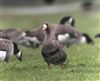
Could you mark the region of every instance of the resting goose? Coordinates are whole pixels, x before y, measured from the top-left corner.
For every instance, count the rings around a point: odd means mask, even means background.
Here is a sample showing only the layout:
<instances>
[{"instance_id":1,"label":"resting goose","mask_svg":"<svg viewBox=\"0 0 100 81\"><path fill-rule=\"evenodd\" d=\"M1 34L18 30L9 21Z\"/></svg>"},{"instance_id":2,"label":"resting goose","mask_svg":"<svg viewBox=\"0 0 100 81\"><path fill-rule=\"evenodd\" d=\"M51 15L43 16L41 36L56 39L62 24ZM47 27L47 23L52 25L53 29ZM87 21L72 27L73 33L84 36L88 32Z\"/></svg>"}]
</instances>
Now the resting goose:
<instances>
[{"instance_id":1,"label":"resting goose","mask_svg":"<svg viewBox=\"0 0 100 81\"><path fill-rule=\"evenodd\" d=\"M41 30L44 30L45 34L45 38L43 44L43 46L41 52L44 59L47 63L49 68L50 68L50 64L59 65L63 66L62 65L66 62L66 54L62 45L56 38L51 29L51 28L48 23L46 23L43 25L43 29Z\"/></svg>"},{"instance_id":2,"label":"resting goose","mask_svg":"<svg viewBox=\"0 0 100 81\"><path fill-rule=\"evenodd\" d=\"M0 59L1 61L5 61L8 62L10 58L13 54L14 54L20 62L22 59L22 52L18 49L17 44L16 44L11 41L6 39L0 38Z\"/></svg>"}]
</instances>

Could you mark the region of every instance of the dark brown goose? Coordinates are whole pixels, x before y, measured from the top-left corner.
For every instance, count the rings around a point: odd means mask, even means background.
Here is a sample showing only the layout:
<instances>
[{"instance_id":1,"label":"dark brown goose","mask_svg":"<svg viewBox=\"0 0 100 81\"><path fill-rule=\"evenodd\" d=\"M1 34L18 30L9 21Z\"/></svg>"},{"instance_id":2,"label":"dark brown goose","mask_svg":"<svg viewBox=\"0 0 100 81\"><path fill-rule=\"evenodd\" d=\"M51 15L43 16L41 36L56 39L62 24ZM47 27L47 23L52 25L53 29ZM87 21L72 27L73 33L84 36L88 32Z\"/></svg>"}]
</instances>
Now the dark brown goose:
<instances>
[{"instance_id":1,"label":"dark brown goose","mask_svg":"<svg viewBox=\"0 0 100 81\"><path fill-rule=\"evenodd\" d=\"M19 43L17 44L21 43L23 38L25 37L26 33L24 32L20 29L16 28L17 29L13 28L8 28L10 29L1 29L0 34L0 38L5 38L10 40L14 42L15 43Z\"/></svg>"},{"instance_id":2,"label":"dark brown goose","mask_svg":"<svg viewBox=\"0 0 100 81\"><path fill-rule=\"evenodd\" d=\"M45 32L45 38L43 44L43 46L41 52L44 59L47 63L50 69L50 64L59 65L63 66L62 65L66 62L66 54L62 45L56 38L52 31L51 32L51 28L48 23L47 23L43 25L43 29Z\"/></svg>"},{"instance_id":3,"label":"dark brown goose","mask_svg":"<svg viewBox=\"0 0 100 81\"><path fill-rule=\"evenodd\" d=\"M16 44L11 41L6 39L0 38L0 59L1 61L5 61L8 62L10 58L13 54L17 57L17 60L18 58L20 62L22 59L22 52L18 49L17 44Z\"/></svg>"}]
</instances>

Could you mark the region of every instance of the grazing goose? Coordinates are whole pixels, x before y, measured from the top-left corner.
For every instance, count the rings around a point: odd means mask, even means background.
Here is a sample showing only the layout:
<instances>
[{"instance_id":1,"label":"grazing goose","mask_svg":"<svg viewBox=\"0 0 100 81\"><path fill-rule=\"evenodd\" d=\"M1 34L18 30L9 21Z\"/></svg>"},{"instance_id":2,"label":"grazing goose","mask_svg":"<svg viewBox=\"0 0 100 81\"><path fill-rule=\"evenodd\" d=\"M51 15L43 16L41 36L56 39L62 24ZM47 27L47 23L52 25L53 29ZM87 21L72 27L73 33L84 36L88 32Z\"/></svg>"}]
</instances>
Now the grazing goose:
<instances>
[{"instance_id":1,"label":"grazing goose","mask_svg":"<svg viewBox=\"0 0 100 81\"><path fill-rule=\"evenodd\" d=\"M45 38L44 33L45 32L41 31L41 28L36 28L38 29L34 29L30 31L26 31L26 35L25 39L29 41L25 44L23 45L29 46L33 48L35 47L39 47L39 45L41 45L44 39ZM71 16L65 16L67 17L63 17L60 21L59 24L63 24L62 25L66 23L68 25L69 24L70 26L70 23L73 27L75 21L73 17ZM28 44L27 45L27 43L28 43Z\"/></svg>"},{"instance_id":2,"label":"grazing goose","mask_svg":"<svg viewBox=\"0 0 100 81\"><path fill-rule=\"evenodd\" d=\"M74 17L70 16L64 16L66 17L62 17L60 20L59 24L64 25L68 25L69 24L73 27L75 27L75 21Z\"/></svg>"},{"instance_id":3,"label":"grazing goose","mask_svg":"<svg viewBox=\"0 0 100 81\"><path fill-rule=\"evenodd\" d=\"M80 43L80 41L82 34L79 32L74 28L69 26L70 25L64 26L66 25L55 24L57 25L50 25L52 28L53 26L52 31L53 31L55 36L58 40L58 41L64 45L70 46L72 44L76 43Z\"/></svg>"},{"instance_id":4,"label":"grazing goose","mask_svg":"<svg viewBox=\"0 0 100 81\"><path fill-rule=\"evenodd\" d=\"M13 54L16 56L19 61L22 61L22 52L18 49L17 44L16 44L11 41L6 39L0 38L0 59L1 61L5 61L8 62L10 58Z\"/></svg>"},{"instance_id":5,"label":"grazing goose","mask_svg":"<svg viewBox=\"0 0 100 81\"><path fill-rule=\"evenodd\" d=\"M66 26L70 25L72 25L68 27L75 27L75 21L74 17L70 16L66 16L62 18L61 19L59 23L59 24L66 25ZM93 44L93 39L86 33L82 33L82 37L80 43L82 43L86 42L88 44Z\"/></svg>"},{"instance_id":6,"label":"grazing goose","mask_svg":"<svg viewBox=\"0 0 100 81\"><path fill-rule=\"evenodd\" d=\"M83 34L78 31L76 31L75 27L74 29L75 24L75 20L74 17L70 16L66 16L62 18L61 19L58 25L56 24L52 25L52 30L55 30L57 32L55 34L56 36L59 35L57 38L60 42L67 45L68 46L72 45L70 44L79 43L77 44L81 43L83 43L86 42L88 44L94 43L93 42L92 38L88 35L89 34L83 33ZM32 47L39 47L40 43L41 45L43 41L45 36L44 35L44 34L41 30L41 28L37 28L39 29L35 29L31 31L29 31L25 34L28 36L24 37L27 39L25 40L28 40L30 44L28 44ZM75 34L80 34L80 36L75 36ZM66 28L63 27L68 27ZM56 26L56 30L55 28ZM65 26L62 26L63 25Z\"/></svg>"},{"instance_id":7,"label":"grazing goose","mask_svg":"<svg viewBox=\"0 0 100 81\"><path fill-rule=\"evenodd\" d=\"M99 33L95 35L95 38L100 38L100 33Z\"/></svg>"},{"instance_id":8,"label":"grazing goose","mask_svg":"<svg viewBox=\"0 0 100 81\"><path fill-rule=\"evenodd\" d=\"M52 31L54 31L54 33L56 37L63 45L67 45L67 47L68 47L73 44L77 44L84 43L85 42L89 44L94 42L93 41L88 35L89 34L83 33L83 34L76 30L76 28L75 28L70 25L66 25L56 24L51 24L53 25L48 25L50 26ZM33 47L38 47L41 43L42 45L42 43L44 40L45 36L43 31L41 31L41 28L36 29L31 31L29 31L26 33L26 37L25 38L30 41L30 46Z\"/></svg>"},{"instance_id":9,"label":"grazing goose","mask_svg":"<svg viewBox=\"0 0 100 81\"><path fill-rule=\"evenodd\" d=\"M50 64L59 65L63 66L63 65L66 61L66 54L62 45L56 38L54 34L53 36L53 33L51 29L51 28L48 23L47 23L43 25L43 29L41 30L44 30L45 34L45 38L43 44L43 46L41 52L44 59L47 63L49 68L50 68Z\"/></svg>"},{"instance_id":10,"label":"grazing goose","mask_svg":"<svg viewBox=\"0 0 100 81\"><path fill-rule=\"evenodd\" d=\"M23 38L25 37L26 33L19 29L10 28L8 29L1 29L0 34L0 38L3 38L8 39L14 42L15 43L19 43L17 44L21 43Z\"/></svg>"},{"instance_id":11,"label":"grazing goose","mask_svg":"<svg viewBox=\"0 0 100 81\"><path fill-rule=\"evenodd\" d=\"M82 39L81 44L82 42L86 42L88 44L94 44L94 42L91 37L87 34L86 33L82 33L82 37L83 41Z\"/></svg>"},{"instance_id":12,"label":"grazing goose","mask_svg":"<svg viewBox=\"0 0 100 81\"><path fill-rule=\"evenodd\" d=\"M26 35L25 39L29 40L31 47L39 47L39 45L41 45L44 39L45 38L44 33L45 32L41 31L41 28L37 28L39 29L35 29L31 31L26 31Z\"/></svg>"}]
</instances>

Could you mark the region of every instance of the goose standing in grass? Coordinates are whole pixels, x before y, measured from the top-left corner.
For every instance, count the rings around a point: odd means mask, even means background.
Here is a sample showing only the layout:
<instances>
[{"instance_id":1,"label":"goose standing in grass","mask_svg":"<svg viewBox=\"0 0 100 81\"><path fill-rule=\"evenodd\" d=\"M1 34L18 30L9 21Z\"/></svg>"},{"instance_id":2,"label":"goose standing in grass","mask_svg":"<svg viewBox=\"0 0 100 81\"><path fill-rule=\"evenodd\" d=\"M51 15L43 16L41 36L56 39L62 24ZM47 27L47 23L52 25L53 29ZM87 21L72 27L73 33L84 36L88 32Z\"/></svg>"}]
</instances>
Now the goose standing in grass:
<instances>
[{"instance_id":1,"label":"goose standing in grass","mask_svg":"<svg viewBox=\"0 0 100 81\"><path fill-rule=\"evenodd\" d=\"M13 54L16 56L19 61L22 61L22 53L18 48L17 44L16 44L11 41L6 39L0 38L0 59L1 61L5 61L8 62L10 58Z\"/></svg>"},{"instance_id":2,"label":"goose standing in grass","mask_svg":"<svg viewBox=\"0 0 100 81\"><path fill-rule=\"evenodd\" d=\"M41 52L44 59L47 63L49 68L51 67L50 64L59 65L63 66L66 62L66 54L64 48L61 43L57 40L51 29L51 28L48 23L46 23L43 25L43 29L41 30L44 30L45 34L45 38L43 44L43 46Z\"/></svg>"}]
</instances>

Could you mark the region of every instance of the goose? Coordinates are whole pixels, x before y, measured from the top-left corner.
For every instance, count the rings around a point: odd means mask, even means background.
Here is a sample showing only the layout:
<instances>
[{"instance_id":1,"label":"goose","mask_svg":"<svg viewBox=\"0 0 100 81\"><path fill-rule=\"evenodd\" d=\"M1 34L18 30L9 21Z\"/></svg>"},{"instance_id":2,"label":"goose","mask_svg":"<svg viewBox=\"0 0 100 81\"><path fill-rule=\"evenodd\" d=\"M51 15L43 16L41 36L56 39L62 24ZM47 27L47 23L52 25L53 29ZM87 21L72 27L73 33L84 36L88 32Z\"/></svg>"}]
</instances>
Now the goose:
<instances>
[{"instance_id":1,"label":"goose","mask_svg":"<svg viewBox=\"0 0 100 81\"><path fill-rule=\"evenodd\" d=\"M66 62L66 56L67 56L64 49L63 45L57 40L51 29L51 28L48 23L44 23L46 24L43 24L43 28L42 29L45 33L45 38L43 42L43 46L41 52L41 53L49 68L51 68L51 64L57 65L61 65L61 68Z\"/></svg>"},{"instance_id":2,"label":"goose","mask_svg":"<svg viewBox=\"0 0 100 81\"><path fill-rule=\"evenodd\" d=\"M26 33L21 30L22 29L16 28L10 28L6 29L1 29L0 32L0 38L3 38L13 41L14 43L21 44L24 37L25 37Z\"/></svg>"},{"instance_id":3,"label":"goose","mask_svg":"<svg viewBox=\"0 0 100 81\"><path fill-rule=\"evenodd\" d=\"M82 33L78 31L76 31L75 25L75 21L74 17L70 16L66 16L62 18L61 17L59 24L52 24L52 30L55 30L56 32L55 34L57 35L55 36L59 35L57 39L62 43L68 46L68 47L72 44L76 44L74 43L78 44L81 44L87 42L85 43L89 44L93 43L93 41L91 37L86 33ZM31 44L29 44L31 48L35 47L39 47L42 43L44 39L44 34L41 30L41 28L37 28L30 31L27 31L26 34L28 36L24 37L29 41L31 41L29 43ZM80 36L75 36L75 34L80 34ZM57 32L58 30L60 32ZM65 27L67 28L64 28ZM70 31L71 30L73 31Z\"/></svg>"},{"instance_id":4,"label":"goose","mask_svg":"<svg viewBox=\"0 0 100 81\"><path fill-rule=\"evenodd\" d=\"M65 25L71 27L75 27L75 18L71 16L65 16L61 18L59 22L59 24ZM88 44L93 44L94 42L92 38L86 33L82 33L82 35L80 43L82 43L86 42ZM69 26L70 25L72 26Z\"/></svg>"},{"instance_id":5,"label":"goose","mask_svg":"<svg viewBox=\"0 0 100 81\"><path fill-rule=\"evenodd\" d=\"M34 29L31 31L26 31L26 35L25 39L28 40L29 40L30 44L30 46L34 48L35 47L39 47L42 43L45 37L44 32L40 30L42 29L40 28L36 28L38 29Z\"/></svg>"},{"instance_id":6,"label":"goose","mask_svg":"<svg viewBox=\"0 0 100 81\"><path fill-rule=\"evenodd\" d=\"M95 35L95 38L100 38L100 33L99 33Z\"/></svg>"},{"instance_id":7,"label":"goose","mask_svg":"<svg viewBox=\"0 0 100 81\"><path fill-rule=\"evenodd\" d=\"M0 61L4 61L9 62L10 57L14 54L20 62L21 60L22 62L22 53L18 48L17 44L7 39L0 38Z\"/></svg>"},{"instance_id":8,"label":"goose","mask_svg":"<svg viewBox=\"0 0 100 81\"><path fill-rule=\"evenodd\" d=\"M51 24L49 25L52 29L51 30L55 32L56 33L54 33L56 37L62 44L68 46L66 47L70 47L70 45L77 44L82 44L86 42L88 44L94 43L93 42L93 41L88 34L79 32L78 30L70 25L66 25L56 24ZM44 32L40 29L42 28L37 28L39 29L35 29L31 31L28 31L26 34L26 39L30 41L30 46L33 47L37 47L43 43L45 37Z\"/></svg>"},{"instance_id":9,"label":"goose","mask_svg":"<svg viewBox=\"0 0 100 81\"><path fill-rule=\"evenodd\" d=\"M64 45L66 45L68 47L72 44L79 44L80 42L80 40L82 36L82 34L73 27L70 27L70 25L64 26L66 25L57 24L53 25L52 23L51 25L48 26L51 26L52 30L54 33L54 34L58 41Z\"/></svg>"},{"instance_id":10,"label":"goose","mask_svg":"<svg viewBox=\"0 0 100 81\"><path fill-rule=\"evenodd\" d=\"M28 31L26 31L26 36L25 36L25 40L28 40L28 42L27 43L25 42L24 45L34 48L34 47L39 47L42 43L45 37L44 37L44 32L43 31L41 31L41 27L37 28L30 31L28 30ZM75 22L75 20L74 17L71 16L66 16L66 17L64 17L60 20L59 24L62 24L62 25L66 23L68 25L69 24L70 25L71 24L73 26ZM26 44L25 43L26 43ZM28 44L27 43L28 43Z\"/></svg>"},{"instance_id":11,"label":"goose","mask_svg":"<svg viewBox=\"0 0 100 81\"><path fill-rule=\"evenodd\" d=\"M87 42L85 43L89 44L94 44L94 42L92 38L86 33L82 33L81 43Z\"/></svg>"}]
</instances>

